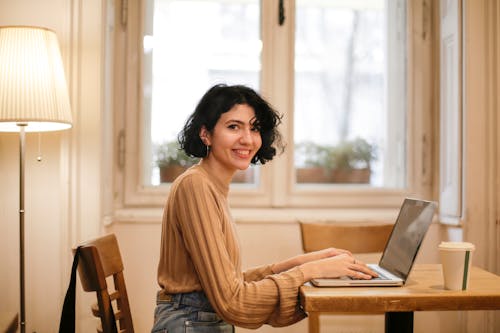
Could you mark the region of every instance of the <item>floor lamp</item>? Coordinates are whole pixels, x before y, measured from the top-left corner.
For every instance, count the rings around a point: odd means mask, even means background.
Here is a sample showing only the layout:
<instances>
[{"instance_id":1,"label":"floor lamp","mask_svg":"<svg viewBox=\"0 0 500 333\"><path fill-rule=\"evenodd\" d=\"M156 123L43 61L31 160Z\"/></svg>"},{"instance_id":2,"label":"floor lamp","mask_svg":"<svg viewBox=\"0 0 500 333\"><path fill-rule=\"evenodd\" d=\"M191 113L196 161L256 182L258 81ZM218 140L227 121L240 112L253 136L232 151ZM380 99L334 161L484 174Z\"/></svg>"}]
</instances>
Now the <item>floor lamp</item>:
<instances>
[{"instance_id":1,"label":"floor lamp","mask_svg":"<svg viewBox=\"0 0 500 333\"><path fill-rule=\"evenodd\" d=\"M39 27L19 26L0 26L0 132L19 132L19 194L19 232L20 278L20 328L22 333L26 330L25 306L24 221L24 182L25 160L25 133L63 130L71 127L72 121L68 92L63 66L56 34L51 30Z\"/></svg>"}]
</instances>

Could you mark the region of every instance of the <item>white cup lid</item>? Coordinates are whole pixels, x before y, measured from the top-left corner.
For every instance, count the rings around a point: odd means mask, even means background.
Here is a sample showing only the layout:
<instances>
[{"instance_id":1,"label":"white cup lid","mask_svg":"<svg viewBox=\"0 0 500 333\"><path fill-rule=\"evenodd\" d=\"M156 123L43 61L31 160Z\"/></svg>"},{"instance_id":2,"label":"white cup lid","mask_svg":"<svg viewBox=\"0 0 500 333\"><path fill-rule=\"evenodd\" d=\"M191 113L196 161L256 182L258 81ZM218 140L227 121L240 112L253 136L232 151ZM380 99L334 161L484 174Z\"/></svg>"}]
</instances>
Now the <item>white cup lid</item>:
<instances>
[{"instance_id":1,"label":"white cup lid","mask_svg":"<svg viewBox=\"0 0 500 333\"><path fill-rule=\"evenodd\" d=\"M475 245L469 242L441 242L439 246L439 249L455 251L463 250L467 250L471 251L475 250Z\"/></svg>"}]
</instances>

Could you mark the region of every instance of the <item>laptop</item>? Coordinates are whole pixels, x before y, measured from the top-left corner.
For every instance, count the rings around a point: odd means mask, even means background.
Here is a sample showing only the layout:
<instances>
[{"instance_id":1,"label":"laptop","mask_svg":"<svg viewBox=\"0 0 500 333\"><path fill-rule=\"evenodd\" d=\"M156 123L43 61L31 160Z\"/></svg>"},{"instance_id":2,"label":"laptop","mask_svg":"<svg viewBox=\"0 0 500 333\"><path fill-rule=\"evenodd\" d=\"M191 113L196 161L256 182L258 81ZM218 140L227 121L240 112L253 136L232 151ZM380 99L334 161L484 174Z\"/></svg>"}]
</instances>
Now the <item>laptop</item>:
<instances>
[{"instance_id":1,"label":"laptop","mask_svg":"<svg viewBox=\"0 0 500 333\"><path fill-rule=\"evenodd\" d=\"M398 216L384 250L381 258L378 264L368 264L368 266L379 274L379 278L373 278L369 280L355 279L348 277L321 279L315 279L311 280L312 284L319 287L372 286L400 286L404 285L413 265L419 249L430 225L432 221L437 204L434 202L410 198L406 198L401 207Z\"/></svg>"}]
</instances>

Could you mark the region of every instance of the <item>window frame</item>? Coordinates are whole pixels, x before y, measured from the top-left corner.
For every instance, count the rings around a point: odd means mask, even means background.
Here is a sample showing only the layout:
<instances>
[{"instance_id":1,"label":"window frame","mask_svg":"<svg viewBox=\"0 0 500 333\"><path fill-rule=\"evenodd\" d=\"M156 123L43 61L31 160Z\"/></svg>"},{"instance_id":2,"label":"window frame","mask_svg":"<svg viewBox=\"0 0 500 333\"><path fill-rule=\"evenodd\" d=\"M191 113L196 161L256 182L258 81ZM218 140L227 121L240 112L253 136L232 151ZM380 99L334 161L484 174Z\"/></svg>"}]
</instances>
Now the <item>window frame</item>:
<instances>
[{"instance_id":1,"label":"window frame","mask_svg":"<svg viewBox=\"0 0 500 333\"><path fill-rule=\"evenodd\" d=\"M293 154L293 139L294 22L295 0L284 2L286 15L284 26L277 23L279 0L261 1L262 22L261 31L264 46L262 51L261 94L283 113L283 122L281 128L283 139L288 143L285 153L261 167L261 178L256 187L242 186L231 188L229 200L232 207L253 208L393 208L399 207L403 198L409 196L432 198L434 127L433 123L435 106L433 102L434 80L433 35L431 29L432 5L409 0L407 6L408 21L407 32L408 49L407 118L407 187L403 189L376 188L356 185L328 186L296 186L295 181ZM142 126L142 65L141 61L142 43L142 19L145 9L141 1L130 1L125 4L121 3L115 8L113 89L114 103L114 144L116 155L116 162L114 166L114 186L115 208L157 208L163 206L169 191L170 185L146 186L142 184L143 167L141 150L144 130ZM273 22L265 18L277 18Z\"/></svg>"}]
</instances>

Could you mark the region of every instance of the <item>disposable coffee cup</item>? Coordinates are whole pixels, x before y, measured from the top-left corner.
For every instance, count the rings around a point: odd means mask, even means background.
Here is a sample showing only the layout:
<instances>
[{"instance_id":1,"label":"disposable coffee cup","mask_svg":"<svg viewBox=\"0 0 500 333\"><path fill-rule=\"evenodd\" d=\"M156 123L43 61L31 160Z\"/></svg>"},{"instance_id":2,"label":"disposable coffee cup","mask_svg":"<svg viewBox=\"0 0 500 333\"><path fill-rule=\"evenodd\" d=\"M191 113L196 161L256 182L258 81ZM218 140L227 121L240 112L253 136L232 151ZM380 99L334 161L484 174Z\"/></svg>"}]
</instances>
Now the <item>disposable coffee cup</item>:
<instances>
[{"instance_id":1,"label":"disposable coffee cup","mask_svg":"<svg viewBox=\"0 0 500 333\"><path fill-rule=\"evenodd\" d=\"M475 249L474 244L467 242L441 242L439 248L443 271L444 285L445 289L452 290L466 290L469 282L470 270L472 259L472 254Z\"/></svg>"}]
</instances>

